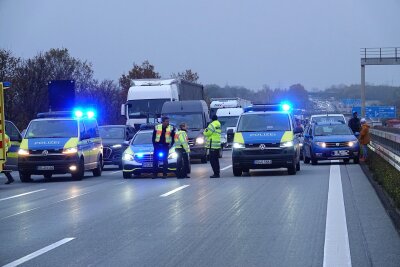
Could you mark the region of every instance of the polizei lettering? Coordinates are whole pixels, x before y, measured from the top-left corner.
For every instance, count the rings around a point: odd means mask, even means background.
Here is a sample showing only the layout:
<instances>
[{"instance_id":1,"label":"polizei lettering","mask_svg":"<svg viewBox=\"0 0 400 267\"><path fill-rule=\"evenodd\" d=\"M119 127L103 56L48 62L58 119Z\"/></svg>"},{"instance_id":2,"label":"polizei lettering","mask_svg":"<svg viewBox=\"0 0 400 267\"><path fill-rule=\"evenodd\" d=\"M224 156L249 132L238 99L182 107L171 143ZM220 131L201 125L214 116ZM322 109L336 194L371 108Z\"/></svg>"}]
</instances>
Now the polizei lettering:
<instances>
[{"instance_id":1,"label":"polizei lettering","mask_svg":"<svg viewBox=\"0 0 400 267\"><path fill-rule=\"evenodd\" d=\"M33 145L59 145L60 143L60 141L38 141L33 143L35 144Z\"/></svg>"},{"instance_id":2,"label":"polizei lettering","mask_svg":"<svg viewBox=\"0 0 400 267\"><path fill-rule=\"evenodd\" d=\"M272 136L276 136L276 133L255 133L248 135L251 137L257 137L266 136L268 137Z\"/></svg>"}]
</instances>

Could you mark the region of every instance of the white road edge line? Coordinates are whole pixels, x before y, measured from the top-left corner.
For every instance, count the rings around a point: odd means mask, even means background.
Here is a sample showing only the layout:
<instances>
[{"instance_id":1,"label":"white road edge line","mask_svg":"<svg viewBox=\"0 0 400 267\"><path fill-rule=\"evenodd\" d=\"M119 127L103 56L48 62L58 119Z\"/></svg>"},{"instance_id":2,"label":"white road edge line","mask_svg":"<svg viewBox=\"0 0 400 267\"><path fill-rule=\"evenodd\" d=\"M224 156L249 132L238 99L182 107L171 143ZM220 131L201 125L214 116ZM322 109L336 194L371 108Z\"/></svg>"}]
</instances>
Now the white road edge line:
<instances>
[{"instance_id":1,"label":"white road edge line","mask_svg":"<svg viewBox=\"0 0 400 267\"><path fill-rule=\"evenodd\" d=\"M111 174L115 174L121 172L121 170L116 171L109 173Z\"/></svg>"},{"instance_id":2,"label":"white road edge line","mask_svg":"<svg viewBox=\"0 0 400 267\"><path fill-rule=\"evenodd\" d=\"M4 267L14 267L22 264L45 253L58 247L75 239L76 238L65 238L61 240L43 248L32 253L28 255L10 263L3 266Z\"/></svg>"},{"instance_id":3,"label":"white road edge line","mask_svg":"<svg viewBox=\"0 0 400 267\"><path fill-rule=\"evenodd\" d=\"M46 190L47 189L39 189L41 190L37 190L29 192L28 192L13 196L5 198L0 199L0 201L2 201L15 198L31 194L42 191Z\"/></svg>"},{"instance_id":4,"label":"white road edge line","mask_svg":"<svg viewBox=\"0 0 400 267\"><path fill-rule=\"evenodd\" d=\"M189 186L190 185L184 185L180 187L179 187L164 194L160 195L160 197L165 197L175 193Z\"/></svg>"},{"instance_id":5,"label":"white road edge line","mask_svg":"<svg viewBox=\"0 0 400 267\"><path fill-rule=\"evenodd\" d=\"M323 267L334 266L339 266L343 267L347 266L351 267L352 265L349 244L348 232L344 202L343 191L341 179L340 166L338 165L331 165L330 169L328 197L326 223ZM338 161L332 161L332 163L336 163Z\"/></svg>"},{"instance_id":6,"label":"white road edge line","mask_svg":"<svg viewBox=\"0 0 400 267\"><path fill-rule=\"evenodd\" d=\"M227 170L228 169L232 167L232 165L228 165L230 166L227 166L221 169L221 171Z\"/></svg>"}]
</instances>

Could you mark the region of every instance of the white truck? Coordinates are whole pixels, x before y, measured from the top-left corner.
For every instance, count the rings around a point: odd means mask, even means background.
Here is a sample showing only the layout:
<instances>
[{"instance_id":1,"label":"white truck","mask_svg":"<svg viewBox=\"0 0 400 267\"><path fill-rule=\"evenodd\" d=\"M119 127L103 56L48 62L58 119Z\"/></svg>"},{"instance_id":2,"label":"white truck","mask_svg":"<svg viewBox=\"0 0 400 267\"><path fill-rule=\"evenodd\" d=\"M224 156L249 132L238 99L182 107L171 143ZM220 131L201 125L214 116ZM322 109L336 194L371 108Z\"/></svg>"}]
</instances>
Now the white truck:
<instances>
[{"instance_id":1,"label":"white truck","mask_svg":"<svg viewBox=\"0 0 400 267\"><path fill-rule=\"evenodd\" d=\"M217 117L221 124L221 143L223 147L228 147L233 144L232 143L233 140L228 140L227 135L227 130L232 129L235 133L238 119L240 115L244 112L244 108L221 108L216 111L216 113Z\"/></svg>"},{"instance_id":2,"label":"white truck","mask_svg":"<svg viewBox=\"0 0 400 267\"><path fill-rule=\"evenodd\" d=\"M210 109L210 114L211 116L215 115L218 109L231 108L244 108L251 105L251 101L235 97L237 98L211 98Z\"/></svg>"},{"instance_id":3,"label":"white truck","mask_svg":"<svg viewBox=\"0 0 400 267\"><path fill-rule=\"evenodd\" d=\"M150 122L156 122L161 115L161 110L164 103L170 101L195 100L204 100L204 90L202 85L178 79L141 79L139 80L133 80L133 86L131 86L128 92L127 102L121 106L121 115L126 116L127 121L126 124L131 126L137 128L142 124Z\"/></svg>"}]
</instances>

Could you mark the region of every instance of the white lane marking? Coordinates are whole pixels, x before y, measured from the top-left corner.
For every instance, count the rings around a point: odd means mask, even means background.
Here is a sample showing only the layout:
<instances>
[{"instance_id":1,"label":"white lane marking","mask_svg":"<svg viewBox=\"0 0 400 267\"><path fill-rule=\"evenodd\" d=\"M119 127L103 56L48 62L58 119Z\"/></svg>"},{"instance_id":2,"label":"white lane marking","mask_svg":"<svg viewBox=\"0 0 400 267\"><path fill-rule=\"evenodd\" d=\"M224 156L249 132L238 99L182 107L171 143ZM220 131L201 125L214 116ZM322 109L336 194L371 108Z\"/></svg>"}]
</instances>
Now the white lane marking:
<instances>
[{"instance_id":1,"label":"white lane marking","mask_svg":"<svg viewBox=\"0 0 400 267\"><path fill-rule=\"evenodd\" d=\"M65 238L61 240L43 248L32 253L19 259L8 264L3 266L4 267L14 267L22 264L45 253L58 247L75 239L76 238Z\"/></svg>"},{"instance_id":2,"label":"white lane marking","mask_svg":"<svg viewBox=\"0 0 400 267\"><path fill-rule=\"evenodd\" d=\"M230 166L227 166L221 169L221 171L227 170L228 169L232 167L232 165L228 165Z\"/></svg>"},{"instance_id":3,"label":"white lane marking","mask_svg":"<svg viewBox=\"0 0 400 267\"><path fill-rule=\"evenodd\" d=\"M0 201L2 201L15 198L31 194L42 191L46 190L47 189L39 189L41 190L37 190L29 192L28 192L13 196L5 198L0 199Z\"/></svg>"},{"instance_id":4,"label":"white lane marking","mask_svg":"<svg viewBox=\"0 0 400 267\"><path fill-rule=\"evenodd\" d=\"M345 209L343 195L343 191L340 170L340 165L331 165L330 168L329 187L327 209L326 226L324 250L324 258L323 265L324 267L333 266L339 266L343 267L348 266L352 266L349 244L348 233ZM337 161L332 161L333 163Z\"/></svg>"},{"instance_id":5,"label":"white lane marking","mask_svg":"<svg viewBox=\"0 0 400 267\"><path fill-rule=\"evenodd\" d=\"M121 181L123 182L119 182L112 185L116 185L114 186L119 185L125 183L126 183L126 181Z\"/></svg>"},{"instance_id":6,"label":"white lane marking","mask_svg":"<svg viewBox=\"0 0 400 267\"><path fill-rule=\"evenodd\" d=\"M165 197L170 195L183 189L189 186L190 185L184 185L180 187L179 187L164 194L160 195L160 197Z\"/></svg>"},{"instance_id":7,"label":"white lane marking","mask_svg":"<svg viewBox=\"0 0 400 267\"><path fill-rule=\"evenodd\" d=\"M109 173L111 174L115 174L121 172L121 170L116 171Z\"/></svg>"}]
</instances>

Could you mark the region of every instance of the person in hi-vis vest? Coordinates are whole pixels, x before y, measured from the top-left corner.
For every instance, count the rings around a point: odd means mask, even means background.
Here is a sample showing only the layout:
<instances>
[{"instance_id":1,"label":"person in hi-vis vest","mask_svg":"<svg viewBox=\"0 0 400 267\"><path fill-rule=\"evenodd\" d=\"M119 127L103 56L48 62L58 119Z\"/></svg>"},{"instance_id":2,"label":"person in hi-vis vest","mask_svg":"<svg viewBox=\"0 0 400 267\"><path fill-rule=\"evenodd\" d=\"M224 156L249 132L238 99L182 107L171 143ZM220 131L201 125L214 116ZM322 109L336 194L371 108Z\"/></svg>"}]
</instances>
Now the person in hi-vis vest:
<instances>
[{"instance_id":1,"label":"person in hi-vis vest","mask_svg":"<svg viewBox=\"0 0 400 267\"><path fill-rule=\"evenodd\" d=\"M188 141L187 130L187 124L185 123L181 123L180 125L180 129L176 132L175 137L174 144L175 142L175 151L177 154L177 171L176 171L178 180L179 179L188 178L191 178L188 176L189 170L189 157L190 149Z\"/></svg>"},{"instance_id":2,"label":"person in hi-vis vest","mask_svg":"<svg viewBox=\"0 0 400 267\"><path fill-rule=\"evenodd\" d=\"M154 149L153 156L153 179L157 178L159 166L159 162L162 161L163 163L163 179L167 178L168 168L168 156L170 147L174 144L174 139L175 131L173 127L169 123L169 117L162 117L162 121L161 124L157 124L154 129L152 139Z\"/></svg>"},{"instance_id":3,"label":"person in hi-vis vest","mask_svg":"<svg viewBox=\"0 0 400 267\"><path fill-rule=\"evenodd\" d=\"M219 157L221 146L221 125L218 119L217 115L213 115L212 120L212 121L204 131L203 133L206 138L207 142L206 143L206 148L209 149L210 161L212 169L214 173L210 178L219 178L220 176L220 170Z\"/></svg>"}]
</instances>

